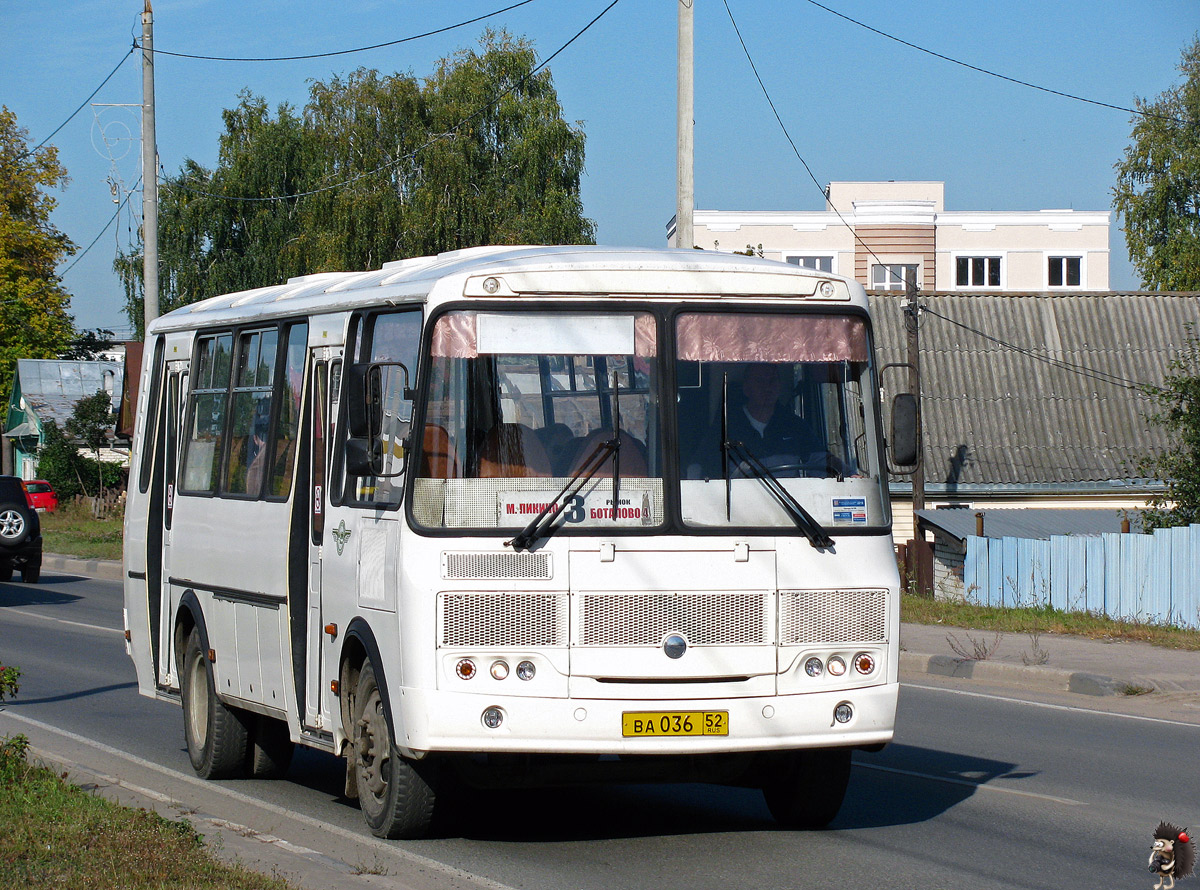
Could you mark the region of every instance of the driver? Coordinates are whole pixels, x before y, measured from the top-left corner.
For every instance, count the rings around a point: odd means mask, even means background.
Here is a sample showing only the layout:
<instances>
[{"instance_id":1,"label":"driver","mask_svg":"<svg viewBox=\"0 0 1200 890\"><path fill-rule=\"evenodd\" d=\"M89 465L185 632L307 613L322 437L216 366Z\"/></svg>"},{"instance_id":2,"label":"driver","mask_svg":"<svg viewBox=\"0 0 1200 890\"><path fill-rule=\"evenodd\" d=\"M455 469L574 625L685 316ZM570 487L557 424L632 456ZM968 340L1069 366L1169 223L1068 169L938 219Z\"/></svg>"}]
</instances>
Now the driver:
<instances>
[{"instance_id":1,"label":"driver","mask_svg":"<svg viewBox=\"0 0 1200 890\"><path fill-rule=\"evenodd\" d=\"M731 442L740 442L756 457L768 465L804 461L810 454L826 449L814 431L778 400L783 387L778 366L767 363L756 363L747 366L742 381L743 405L730 409L728 421L728 437Z\"/></svg>"}]
</instances>

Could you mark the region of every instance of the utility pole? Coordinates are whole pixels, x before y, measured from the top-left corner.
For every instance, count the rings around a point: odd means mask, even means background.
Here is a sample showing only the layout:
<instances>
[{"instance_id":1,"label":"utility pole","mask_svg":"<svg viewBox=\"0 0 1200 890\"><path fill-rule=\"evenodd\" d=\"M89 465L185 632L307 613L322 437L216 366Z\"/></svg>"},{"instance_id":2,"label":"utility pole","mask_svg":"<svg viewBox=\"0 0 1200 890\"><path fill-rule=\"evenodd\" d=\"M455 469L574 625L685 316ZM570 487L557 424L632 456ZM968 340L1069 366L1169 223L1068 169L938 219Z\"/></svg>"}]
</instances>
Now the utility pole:
<instances>
[{"instance_id":1,"label":"utility pole","mask_svg":"<svg viewBox=\"0 0 1200 890\"><path fill-rule=\"evenodd\" d=\"M144 281L144 327L159 316L158 235L157 155L156 144L154 84L153 27L151 0L146 0L142 17L143 86L142 143L143 219Z\"/></svg>"},{"instance_id":2,"label":"utility pole","mask_svg":"<svg viewBox=\"0 0 1200 890\"><path fill-rule=\"evenodd\" d=\"M912 483L912 518L914 539L918 536L918 522L917 511L925 508L925 478L923 460L923 421L922 417L919 339L919 320L920 308L915 269L907 269L906 274L906 300L904 311L907 346L908 389L917 399L917 463L911 475Z\"/></svg>"},{"instance_id":3,"label":"utility pole","mask_svg":"<svg viewBox=\"0 0 1200 890\"><path fill-rule=\"evenodd\" d=\"M678 7L677 96L677 179L676 246L689 249L695 246L693 228L694 206L694 181L693 164L694 142L693 34L694 0L677 0Z\"/></svg>"}]
</instances>

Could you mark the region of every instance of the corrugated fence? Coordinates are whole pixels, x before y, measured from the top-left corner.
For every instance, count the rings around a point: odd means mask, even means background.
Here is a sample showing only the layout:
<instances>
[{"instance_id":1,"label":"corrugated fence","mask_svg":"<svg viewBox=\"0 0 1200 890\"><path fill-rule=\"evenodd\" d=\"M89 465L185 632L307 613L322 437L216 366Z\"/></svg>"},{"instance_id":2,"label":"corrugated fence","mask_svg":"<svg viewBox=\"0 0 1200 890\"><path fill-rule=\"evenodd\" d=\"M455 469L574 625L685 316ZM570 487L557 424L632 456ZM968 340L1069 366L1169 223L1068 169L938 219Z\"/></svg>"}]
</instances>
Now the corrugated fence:
<instances>
[{"instance_id":1,"label":"corrugated fence","mask_svg":"<svg viewBox=\"0 0 1200 890\"><path fill-rule=\"evenodd\" d=\"M965 591L968 601L997 606L1050 606L1067 611L1087 611L1116 618L1200 628L1200 524L1183 527L1156 530L1153 534L1105 534L1097 536L1054 536L1047 540L968 536L964 575Z\"/></svg>"}]
</instances>

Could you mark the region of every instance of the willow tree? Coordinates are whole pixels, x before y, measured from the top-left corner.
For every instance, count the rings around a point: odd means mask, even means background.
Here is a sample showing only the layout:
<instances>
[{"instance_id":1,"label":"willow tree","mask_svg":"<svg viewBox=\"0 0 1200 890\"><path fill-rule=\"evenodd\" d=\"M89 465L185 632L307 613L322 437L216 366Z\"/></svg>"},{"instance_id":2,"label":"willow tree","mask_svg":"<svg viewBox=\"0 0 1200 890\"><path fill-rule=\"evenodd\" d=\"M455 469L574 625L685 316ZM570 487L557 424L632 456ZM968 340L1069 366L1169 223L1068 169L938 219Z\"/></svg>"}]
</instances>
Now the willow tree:
<instances>
[{"instance_id":1,"label":"willow tree","mask_svg":"<svg viewBox=\"0 0 1200 890\"><path fill-rule=\"evenodd\" d=\"M476 50L463 50L441 61L427 79L366 69L311 84L308 102L300 112L283 104L272 114L265 100L244 90L237 107L225 112L217 166L211 171L191 160L163 182L159 214L160 304L165 311L215 294L279 283L288 277L324 271L379 268L384 262L482 244L592 243L595 224L583 216L579 191L585 156L582 127L565 122L549 70L536 71L537 59L530 41L488 30ZM127 291L127 315L141 331L141 252L139 248L116 260Z\"/></svg>"}]
</instances>

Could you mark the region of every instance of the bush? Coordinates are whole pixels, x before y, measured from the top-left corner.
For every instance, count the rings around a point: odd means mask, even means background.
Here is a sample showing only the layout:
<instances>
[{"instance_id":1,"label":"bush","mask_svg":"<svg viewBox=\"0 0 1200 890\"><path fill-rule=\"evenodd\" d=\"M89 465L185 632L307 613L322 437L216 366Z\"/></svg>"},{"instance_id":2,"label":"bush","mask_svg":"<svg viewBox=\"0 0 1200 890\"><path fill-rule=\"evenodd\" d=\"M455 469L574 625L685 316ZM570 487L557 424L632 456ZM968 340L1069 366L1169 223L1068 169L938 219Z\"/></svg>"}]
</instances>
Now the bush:
<instances>
[{"instance_id":1,"label":"bush","mask_svg":"<svg viewBox=\"0 0 1200 890\"><path fill-rule=\"evenodd\" d=\"M29 744L28 739L22 735L0 738L0 784L9 783L22 775L26 761L26 754ZM20 670L16 667L0 665L0 701L17 693L19 685Z\"/></svg>"},{"instance_id":2,"label":"bush","mask_svg":"<svg viewBox=\"0 0 1200 890\"><path fill-rule=\"evenodd\" d=\"M75 445L69 440L53 421L48 421L43 432L43 441L38 460L38 476L51 484L61 502L69 501L78 496L92 496L99 493L99 475L96 469L96 461L82 456ZM125 473L118 464L102 463L103 484L106 489L120 487Z\"/></svg>"}]
</instances>

